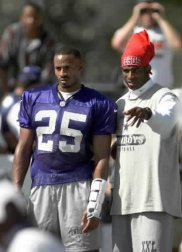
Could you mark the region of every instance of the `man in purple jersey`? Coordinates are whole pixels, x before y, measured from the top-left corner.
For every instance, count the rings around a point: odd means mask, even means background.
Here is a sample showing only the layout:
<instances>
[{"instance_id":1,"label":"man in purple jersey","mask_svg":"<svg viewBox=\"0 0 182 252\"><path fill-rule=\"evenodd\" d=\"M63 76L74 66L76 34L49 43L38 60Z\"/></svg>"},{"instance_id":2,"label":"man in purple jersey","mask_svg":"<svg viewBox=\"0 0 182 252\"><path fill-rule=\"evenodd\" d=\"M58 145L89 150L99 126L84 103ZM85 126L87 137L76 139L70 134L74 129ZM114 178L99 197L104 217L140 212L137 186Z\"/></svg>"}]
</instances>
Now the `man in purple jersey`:
<instances>
[{"instance_id":1,"label":"man in purple jersey","mask_svg":"<svg viewBox=\"0 0 182 252\"><path fill-rule=\"evenodd\" d=\"M15 184L21 187L28 169L31 157L31 171L32 185L29 204L29 209L33 214L37 223L40 228L48 230L62 237L65 248L67 252L77 251L78 252L98 252L100 247L99 226L102 205L104 198L111 139L111 134L115 132L116 107L115 103L96 91L86 87L80 83L80 78L83 67L80 53L77 49L71 48L64 48L54 55L54 68L58 83L54 85L39 87L24 92L22 96L21 106L19 115L20 131L19 142L16 149L13 164L13 180Z\"/></svg>"}]
</instances>

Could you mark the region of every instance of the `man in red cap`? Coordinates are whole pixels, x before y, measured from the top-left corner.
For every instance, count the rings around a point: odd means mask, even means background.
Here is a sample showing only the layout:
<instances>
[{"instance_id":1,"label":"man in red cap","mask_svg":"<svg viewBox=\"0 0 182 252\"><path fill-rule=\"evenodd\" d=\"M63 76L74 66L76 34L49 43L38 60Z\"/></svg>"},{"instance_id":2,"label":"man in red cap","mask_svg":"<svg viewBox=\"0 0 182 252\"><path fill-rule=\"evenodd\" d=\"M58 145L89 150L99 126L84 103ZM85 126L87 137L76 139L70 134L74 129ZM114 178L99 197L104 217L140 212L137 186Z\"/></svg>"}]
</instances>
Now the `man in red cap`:
<instances>
[{"instance_id":1,"label":"man in red cap","mask_svg":"<svg viewBox=\"0 0 182 252\"><path fill-rule=\"evenodd\" d=\"M151 70L150 62L154 55L154 46L150 41L146 31L142 31L131 36L121 57L121 68L124 81L128 88L128 92L117 100L118 110L116 137L117 135L116 148L115 177L114 182L112 211L112 224L113 252L155 252L171 252L173 240L173 218L181 216L181 204L180 185L179 166L178 168L177 112L180 106L177 97L167 88L162 87L151 80L150 77Z\"/></svg>"}]
</instances>

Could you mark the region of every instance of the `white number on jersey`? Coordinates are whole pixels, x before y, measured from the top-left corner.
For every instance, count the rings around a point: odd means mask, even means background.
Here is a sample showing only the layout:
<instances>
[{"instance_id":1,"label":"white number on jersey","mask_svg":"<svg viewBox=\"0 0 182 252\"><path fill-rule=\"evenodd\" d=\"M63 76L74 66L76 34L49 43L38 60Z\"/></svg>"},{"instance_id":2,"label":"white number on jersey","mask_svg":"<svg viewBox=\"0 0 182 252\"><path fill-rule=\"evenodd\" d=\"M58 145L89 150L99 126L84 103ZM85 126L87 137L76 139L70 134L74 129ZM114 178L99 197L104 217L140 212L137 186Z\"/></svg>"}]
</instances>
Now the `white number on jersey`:
<instances>
[{"instance_id":1,"label":"white number on jersey","mask_svg":"<svg viewBox=\"0 0 182 252\"><path fill-rule=\"evenodd\" d=\"M74 139L74 144L69 144L65 141L61 140L59 142L59 149L63 152L73 152L75 153L80 151L80 146L83 135L81 131L76 129L71 128L69 127L70 121L70 120L82 122L86 122L86 115L82 114L69 112L65 111L63 115L62 121L60 127L60 134L63 135L71 137ZM42 121L44 117L45 118L49 118L49 121L47 126L41 126L37 127L36 131L38 140L38 150L51 152L53 149L53 140L48 140L47 142L43 142L43 135L49 135L53 134L54 131L56 126L57 115L56 111L52 110L42 110L37 113L35 117L35 121Z\"/></svg>"}]
</instances>

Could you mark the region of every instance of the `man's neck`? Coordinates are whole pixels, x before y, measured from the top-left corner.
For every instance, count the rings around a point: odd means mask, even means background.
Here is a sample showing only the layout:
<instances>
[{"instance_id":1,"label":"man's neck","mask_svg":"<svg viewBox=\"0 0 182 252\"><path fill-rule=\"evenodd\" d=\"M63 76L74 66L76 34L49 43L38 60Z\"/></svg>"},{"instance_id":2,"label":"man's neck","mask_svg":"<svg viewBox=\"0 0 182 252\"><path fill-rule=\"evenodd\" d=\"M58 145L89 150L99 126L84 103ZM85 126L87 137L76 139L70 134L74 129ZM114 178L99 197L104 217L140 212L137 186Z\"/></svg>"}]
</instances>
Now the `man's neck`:
<instances>
[{"instance_id":1,"label":"man's neck","mask_svg":"<svg viewBox=\"0 0 182 252\"><path fill-rule=\"evenodd\" d=\"M39 28L33 31L27 32L26 35L27 39L32 40L33 39L40 38L42 31L42 30L43 29Z\"/></svg>"}]
</instances>

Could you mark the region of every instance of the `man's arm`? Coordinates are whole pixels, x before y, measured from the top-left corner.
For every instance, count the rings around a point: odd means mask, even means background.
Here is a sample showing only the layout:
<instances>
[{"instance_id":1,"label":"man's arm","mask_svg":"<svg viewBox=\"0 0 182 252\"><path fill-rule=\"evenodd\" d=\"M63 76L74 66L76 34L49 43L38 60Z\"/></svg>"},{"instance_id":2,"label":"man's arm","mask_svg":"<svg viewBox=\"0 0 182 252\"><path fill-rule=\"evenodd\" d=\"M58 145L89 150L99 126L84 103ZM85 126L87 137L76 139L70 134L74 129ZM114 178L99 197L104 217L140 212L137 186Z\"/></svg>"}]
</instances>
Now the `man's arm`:
<instances>
[{"instance_id":1,"label":"man's arm","mask_svg":"<svg viewBox=\"0 0 182 252\"><path fill-rule=\"evenodd\" d=\"M157 2L153 2L155 3L152 3L152 8L160 11L156 12L153 12L152 16L155 21L156 21L166 37L168 43L171 48L176 49L181 49L182 45L182 41L180 35L172 25L167 20L164 16L164 12L165 12L164 6Z\"/></svg>"},{"instance_id":2,"label":"man's arm","mask_svg":"<svg viewBox=\"0 0 182 252\"><path fill-rule=\"evenodd\" d=\"M93 179L92 183L91 188L90 198L92 198L93 203L97 208L101 209L105 194L105 188L108 171L110 154L111 136L109 135L95 135L93 138L93 147L95 164L95 168L93 174ZM90 214L87 208L87 212L84 215L82 219L82 223L81 224L83 233L84 232L89 232L94 229L97 228L100 222L100 219L91 214L92 217L87 218ZM94 203L94 198L91 197L97 194L95 194L96 190L98 193L97 198L95 204ZM101 189L97 190L97 185ZM89 208L90 201L89 200L88 207ZM94 191L92 191L92 187Z\"/></svg>"},{"instance_id":3,"label":"man's arm","mask_svg":"<svg viewBox=\"0 0 182 252\"><path fill-rule=\"evenodd\" d=\"M109 158L110 154L111 136L109 135L95 135L93 141L94 158L95 162L95 169L93 175L93 179L96 178L108 179L107 178L108 172Z\"/></svg>"},{"instance_id":4,"label":"man's arm","mask_svg":"<svg viewBox=\"0 0 182 252\"><path fill-rule=\"evenodd\" d=\"M150 108L135 107L129 110L123 112L126 117L127 115L127 121L130 126L136 125L134 126L138 127L147 119L147 124L156 132L162 136L164 138L170 134L170 133L178 122L181 109L181 104L179 100L174 94L169 92L169 93L164 94L161 98L155 110L151 110Z\"/></svg>"},{"instance_id":5,"label":"man's arm","mask_svg":"<svg viewBox=\"0 0 182 252\"><path fill-rule=\"evenodd\" d=\"M12 169L12 177L14 184L15 184L21 188L23 184L25 178L30 162L32 154L32 150L34 138L33 137L33 132L31 129L21 128L20 131L19 141L16 148L14 156L13 164Z\"/></svg>"},{"instance_id":6,"label":"man's arm","mask_svg":"<svg viewBox=\"0 0 182 252\"><path fill-rule=\"evenodd\" d=\"M178 124L179 120L179 115L181 118L181 103L178 98L174 94L170 93L164 94L161 98L155 111L153 109L151 118L148 122L148 125L156 132L162 136L164 138L170 134L174 127Z\"/></svg>"},{"instance_id":7,"label":"man's arm","mask_svg":"<svg viewBox=\"0 0 182 252\"><path fill-rule=\"evenodd\" d=\"M6 69L0 68L0 84L2 95L2 97L8 94L9 93L8 82L8 74Z\"/></svg>"},{"instance_id":8,"label":"man's arm","mask_svg":"<svg viewBox=\"0 0 182 252\"><path fill-rule=\"evenodd\" d=\"M13 25L8 25L10 26L6 27L2 34L0 41L0 81L2 96L7 95L5 94L9 93L8 80L8 71L9 65L12 60L13 55L12 55L15 47L14 42L14 37L16 33Z\"/></svg>"},{"instance_id":9,"label":"man's arm","mask_svg":"<svg viewBox=\"0 0 182 252\"><path fill-rule=\"evenodd\" d=\"M111 43L112 48L118 50L116 51L122 52L129 38L133 32L134 27L137 25L139 19L141 14L141 10L147 8L148 6L148 4L144 2L143 2L136 4L133 9L131 17L128 20L121 28L117 29L112 38Z\"/></svg>"}]
</instances>

